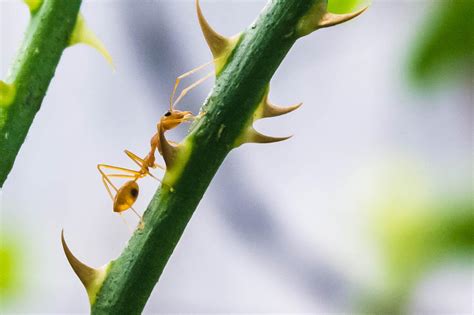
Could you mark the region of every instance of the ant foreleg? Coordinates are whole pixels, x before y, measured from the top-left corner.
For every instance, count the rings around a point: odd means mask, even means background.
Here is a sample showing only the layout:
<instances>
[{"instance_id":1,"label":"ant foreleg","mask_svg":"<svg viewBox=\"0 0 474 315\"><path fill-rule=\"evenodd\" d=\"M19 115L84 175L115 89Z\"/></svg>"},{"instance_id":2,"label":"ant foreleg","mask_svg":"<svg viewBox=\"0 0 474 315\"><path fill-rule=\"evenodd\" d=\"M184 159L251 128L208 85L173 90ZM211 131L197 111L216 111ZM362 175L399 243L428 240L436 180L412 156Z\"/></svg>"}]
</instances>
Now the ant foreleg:
<instances>
[{"instance_id":1,"label":"ant foreleg","mask_svg":"<svg viewBox=\"0 0 474 315\"><path fill-rule=\"evenodd\" d=\"M174 106L173 101L177 88L181 80L188 76L192 75L193 74L211 64L215 61L213 60L209 62L208 62L193 69L177 77L175 83L172 94L171 93L170 100L170 111L172 111Z\"/></svg>"},{"instance_id":2,"label":"ant foreleg","mask_svg":"<svg viewBox=\"0 0 474 315\"><path fill-rule=\"evenodd\" d=\"M213 76L214 72L209 72L209 73L200 79L190 85L181 91L180 95L178 96L172 105L171 108L174 108L185 95L194 88L196 87L212 76Z\"/></svg>"}]
</instances>

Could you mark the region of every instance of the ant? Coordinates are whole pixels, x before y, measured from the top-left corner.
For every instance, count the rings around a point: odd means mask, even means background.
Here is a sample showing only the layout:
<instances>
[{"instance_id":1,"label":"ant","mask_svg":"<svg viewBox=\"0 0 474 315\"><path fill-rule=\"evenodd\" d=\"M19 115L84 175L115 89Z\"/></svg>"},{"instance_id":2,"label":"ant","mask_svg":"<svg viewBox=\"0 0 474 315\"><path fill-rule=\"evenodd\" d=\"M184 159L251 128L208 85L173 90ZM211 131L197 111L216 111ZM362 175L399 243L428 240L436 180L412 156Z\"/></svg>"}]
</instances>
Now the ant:
<instances>
[{"instance_id":1,"label":"ant","mask_svg":"<svg viewBox=\"0 0 474 315\"><path fill-rule=\"evenodd\" d=\"M182 79L189 76L202 69L215 61L211 61L195 68L177 77L175 83L170 99L169 110L161 116L160 120L157 125L157 131L152 137L150 141L150 151L143 159L128 150L123 151L135 164L139 165L139 170L135 170L106 164L98 164L97 168L102 177L102 181L109 195L113 202L113 211L120 214L126 210L130 209L139 217L140 221L139 228L143 228L143 217L132 207L139 195L139 188L137 180L149 176L161 182L162 181L150 173L150 168L153 169L159 168L163 170L166 169L155 162L155 150L162 154L162 150L160 142L160 135L167 131L175 128L182 123L192 121L201 115L195 116L189 111L184 111L176 110L175 107L186 94L212 76L214 72L210 72L181 91L180 95L174 100L177 88ZM127 178L130 179L118 188L113 184L110 178ZM118 171L118 173L107 174L104 170L109 170ZM113 188L115 195L111 192Z\"/></svg>"}]
</instances>

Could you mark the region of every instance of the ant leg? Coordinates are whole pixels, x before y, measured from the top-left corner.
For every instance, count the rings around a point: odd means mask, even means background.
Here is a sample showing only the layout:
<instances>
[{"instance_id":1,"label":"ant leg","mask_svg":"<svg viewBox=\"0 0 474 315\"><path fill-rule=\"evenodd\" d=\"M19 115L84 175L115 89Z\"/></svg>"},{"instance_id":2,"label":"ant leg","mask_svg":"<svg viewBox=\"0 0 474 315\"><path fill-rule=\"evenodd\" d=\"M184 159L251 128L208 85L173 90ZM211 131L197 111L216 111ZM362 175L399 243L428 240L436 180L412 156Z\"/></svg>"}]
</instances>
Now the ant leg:
<instances>
[{"instance_id":1,"label":"ant leg","mask_svg":"<svg viewBox=\"0 0 474 315\"><path fill-rule=\"evenodd\" d=\"M183 89L178 97L174 102L172 105L172 108L174 108L179 101L191 90L199 85L209 78L215 73L213 72L209 72L209 73L200 79L188 86L187 88Z\"/></svg>"},{"instance_id":2,"label":"ant leg","mask_svg":"<svg viewBox=\"0 0 474 315\"><path fill-rule=\"evenodd\" d=\"M140 221L139 225L138 226L139 229L143 229L144 225L143 217L132 207L129 208L139 217Z\"/></svg>"},{"instance_id":3,"label":"ant leg","mask_svg":"<svg viewBox=\"0 0 474 315\"><path fill-rule=\"evenodd\" d=\"M130 151L126 150L125 151L126 155L142 169L143 169L143 167L142 165L144 162L145 161ZM147 170L147 174L151 177L162 183L162 181L156 177L151 173ZM157 167L163 170L165 170L165 168L156 163L154 163L153 168ZM140 164L141 162L142 164Z\"/></svg>"},{"instance_id":4,"label":"ant leg","mask_svg":"<svg viewBox=\"0 0 474 315\"><path fill-rule=\"evenodd\" d=\"M114 199L113 195L111 191L110 186L117 192L118 188L113 184L109 177L126 177L127 175L114 174L109 175L105 173L103 169L102 168L106 169L110 169L122 171L134 175L128 175L130 178L136 178L139 174L139 172L123 168L113 166L104 164L98 164L97 166L98 170L102 176L102 180L108 192L108 193L112 200Z\"/></svg>"},{"instance_id":5,"label":"ant leg","mask_svg":"<svg viewBox=\"0 0 474 315\"><path fill-rule=\"evenodd\" d=\"M112 185L113 188L117 191L117 189L114 185L113 186L108 179L106 182L106 178L108 177L102 176L102 181L109 195L113 202L114 198L113 195L109 186L109 184Z\"/></svg>"},{"instance_id":6,"label":"ant leg","mask_svg":"<svg viewBox=\"0 0 474 315\"><path fill-rule=\"evenodd\" d=\"M145 162L144 160L136 155L130 151L126 150L124 150L124 153L135 163L142 169Z\"/></svg>"},{"instance_id":7,"label":"ant leg","mask_svg":"<svg viewBox=\"0 0 474 315\"><path fill-rule=\"evenodd\" d=\"M213 61L208 62L193 69L177 77L176 80L173 90L173 91L170 97L170 111L172 111L173 107L173 100L178 86L181 80L186 77L200 70L213 63L216 60L211 60Z\"/></svg>"},{"instance_id":8,"label":"ant leg","mask_svg":"<svg viewBox=\"0 0 474 315\"><path fill-rule=\"evenodd\" d=\"M127 227L130 233L133 233L134 231L128 223L125 218L120 211L119 213L118 213L124 223Z\"/></svg>"},{"instance_id":9,"label":"ant leg","mask_svg":"<svg viewBox=\"0 0 474 315\"><path fill-rule=\"evenodd\" d=\"M108 174L102 176L102 181L109 195L113 202L114 198L113 195L111 191L110 186L112 186L117 193L118 190L115 185L113 185L109 178L110 177L130 178L135 178L135 176L134 175L116 174Z\"/></svg>"},{"instance_id":10,"label":"ant leg","mask_svg":"<svg viewBox=\"0 0 474 315\"><path fill-rule=\"evenodd\" d=\"M116 170L122 171L126 173L137 174L139 174L139 172L134 170L129 169L115 166L106 164L98 164L98 166L99 172L103 173L103 172L102 168Z\"/></svg>"},{"instance_id":11,"label":"ant leg","mask_svg":"<svg viewBox=\"0 0 474 315\"><path fill-rule=\"evenodd\" d=\"M119 174L107 174L107 177L122 178L136 178L136 176L135 175Z\"/></svg>"},{"instance_id":12,"label":"ant leg","mask_svg":"<svg viewBox=\"0 0 474 315\"><path fill-rule=\"evenodd\" d=\"M142 168L145 161L132 152L127 150L124 150L125 154L135 163L141 168ZM156 163L153 164L152 168L159 168L163 170L165 170L165 168L160 165Z\"/></svg>"},{"instance_id":13,"label":"ant leg","mask_svg":"<svg viewBox=\"0 0 474 315\"><path fill-rule=\"evenodd\" d=\"M113 199L110 189L109 185L113 187L115 191L118 191L117 187L114 185L108 177L108 175L101 169L103 168L107 168L110 166L102 164L98 164L97 167L98 170L102 176L102 180L108 192L112 199Z\"/></svg>"},{"instance_id":14,"label":"ant leg","mask_svg":"<svg viewBox=\"0 0 474 315\"><path fill-rule=\"evenodd\" d=\"M102 180L105 187L113 202L114 198L109 185L113 187L116 192L118 191L115 185L111 182L110 177L121 178L136 178L140 173L135 171L119 167L103 164L99 164L97 167L102 176ZM107 174L101 169L103 168L117 170L127 172L132 174ZM131 207L133 211L140 219L140 223L139 228L142 229L143 227L143 220L136 210ZM123 216L120 211L119 214L124 222L127 226L129 230L133 233L133 230Z\"/></svg>"},{"instance_id":15,"label":"ant leg","mask_svg":"<svg viewBox=\"0 0 474 315\"><path fill-rule=\"evenodd\" d=\"M140 173L141 172L125 168L115 166L104 164L98 164L97 167L100 173L105 177L107 177L107 175L102 169L102 168L106 169L117 170L125 173L134 174L134 175L139 177Z\"/></svg>"},{"instance_id":16,"label":"ant leg","mask_svg":"<svg viewBox=\"0 0 474 315\"><path fill-rule=\"evenodd\" d=\"M148 171L148 175L153 178L159 182L163 184L162 180L161 180L149 172Z\"/></svg>"}]
</instances>

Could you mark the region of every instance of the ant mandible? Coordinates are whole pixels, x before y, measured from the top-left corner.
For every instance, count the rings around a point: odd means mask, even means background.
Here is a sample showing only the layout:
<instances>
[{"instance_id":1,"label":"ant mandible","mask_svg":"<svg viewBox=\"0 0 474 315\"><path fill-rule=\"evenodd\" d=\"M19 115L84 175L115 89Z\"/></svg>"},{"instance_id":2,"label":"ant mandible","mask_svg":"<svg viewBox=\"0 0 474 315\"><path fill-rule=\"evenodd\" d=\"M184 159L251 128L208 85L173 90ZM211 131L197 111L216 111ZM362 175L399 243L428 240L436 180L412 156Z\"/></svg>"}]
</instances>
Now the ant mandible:
<instances>
[{"instance_id":1,"label":"ant mandible","mask_svg":"<svg viewBox=\"0 0 474 315\"><path fill-rule=\"evenodd\" d=\"M176 110L175 107L187 93L202 83L214 74L210 72L181 91L180 95L174 100L177 88L181 80L204 68L215 61L212 61L195 68L177 77L171 96L170 95L169 111L162 115L157 125L157 131L152 137L150 141L150 151L143 159L128 150L123 151L135 163L140 167L136 170L105 164L98 164L97 167L101 175L103 183L109 195L113 202L113 211L120 214L126 210L130 209L139 217L140 221L139 227L143 229L143 217L132 207L139 195L139 189L138 180L147 176L154 178L162 182L149 171L154 168L166 169L155 162L155 150L162 154L160 142L160 134L177 127L182 123L193 121L196 117L189 111L184 111ZM112 183L111 178L126 178L130 179L118 188ZM117 171L117 173L111 173L107 174L105 170ZM115 195L111 192L113 188Z\"/></svg>"}]
</instances>

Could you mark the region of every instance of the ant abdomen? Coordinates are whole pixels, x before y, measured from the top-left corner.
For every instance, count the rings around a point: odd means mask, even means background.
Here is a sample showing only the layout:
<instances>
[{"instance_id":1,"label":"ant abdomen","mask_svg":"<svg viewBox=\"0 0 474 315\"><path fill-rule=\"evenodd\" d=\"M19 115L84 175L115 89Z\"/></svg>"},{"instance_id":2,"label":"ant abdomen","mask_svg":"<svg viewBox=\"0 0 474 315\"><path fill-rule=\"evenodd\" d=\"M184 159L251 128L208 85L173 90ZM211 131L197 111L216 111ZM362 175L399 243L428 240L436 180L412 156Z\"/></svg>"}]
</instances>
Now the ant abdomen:
<instances>
[{"instance_id":1,"label":"ant abdomen","mask_svg":"<svg viewBox=\"0 0 474 315\"><path fill-rule=\"evenodd\" d=\"M125 183L117 192L114 199L113 212L122 212L127 210L133 206L138 197L139 193L139 187L136 181L132 180Z\"/></svg>"}]
</instances>

